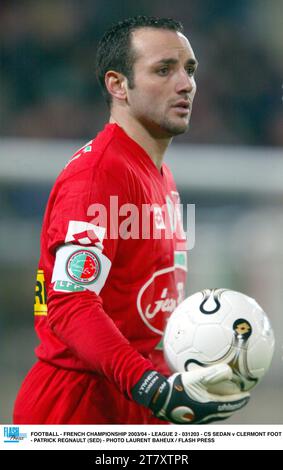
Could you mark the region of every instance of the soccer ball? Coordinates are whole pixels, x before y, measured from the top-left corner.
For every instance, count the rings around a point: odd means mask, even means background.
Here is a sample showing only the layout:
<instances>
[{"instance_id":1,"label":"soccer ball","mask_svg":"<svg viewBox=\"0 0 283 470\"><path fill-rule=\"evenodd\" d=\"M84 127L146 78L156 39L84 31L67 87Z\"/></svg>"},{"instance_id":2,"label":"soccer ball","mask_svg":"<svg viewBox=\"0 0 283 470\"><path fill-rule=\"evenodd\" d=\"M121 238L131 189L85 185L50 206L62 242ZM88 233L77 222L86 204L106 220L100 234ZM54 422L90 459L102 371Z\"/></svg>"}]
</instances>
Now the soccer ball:
<instances>
[{"instance_id":1,"label":"soccer ball","mask_svg":"<svg viewBox=\"0 0 283 470\"><path fill-rule=\"evenodd\" d=\"M265 374L269 367L272 359L275 341L273 331L267 316L255 300L239 292L219 288L215 289L205 289L187 298L177 307L168 320L164 336L164 353L166 361L172 372L178 372L189 371L197 367L204 367L224 362L232 368L233 374L232 381L223 382L219 385L214 385L209 391L221 394L234 393L251 390Z\"/></svg>"}]
</instances>

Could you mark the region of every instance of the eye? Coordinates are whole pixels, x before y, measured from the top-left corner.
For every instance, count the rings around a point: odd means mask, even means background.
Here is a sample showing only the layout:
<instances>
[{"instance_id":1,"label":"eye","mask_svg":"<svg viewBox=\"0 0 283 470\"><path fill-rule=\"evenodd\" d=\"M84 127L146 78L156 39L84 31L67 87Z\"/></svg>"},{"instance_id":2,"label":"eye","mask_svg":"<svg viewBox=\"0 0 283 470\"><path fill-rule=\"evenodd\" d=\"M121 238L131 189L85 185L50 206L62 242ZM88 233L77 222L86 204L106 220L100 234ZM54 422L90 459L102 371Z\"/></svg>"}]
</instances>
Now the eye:
<instances>
[{"instance_id":1,"label":"eye","mask_svg":"<svg viewBox=\"0 0 283 470\"><path fill-rule=\"evenodd\" d=\"M162 76L166 76L169 72L169 68L167 67L163 67L159 69L157 73Z\"/></svg>"},{"instance_id":2,"label":"eye","mask_svg":"<svg viewBox=\"0 0 283 470\"><path fill-rule=\"evenodd\" d=\"M193 77L195 73L195 69L196 71L195 67L190 67L186 69L187 73L190 77Z\"/></svg>"}]
</instances>

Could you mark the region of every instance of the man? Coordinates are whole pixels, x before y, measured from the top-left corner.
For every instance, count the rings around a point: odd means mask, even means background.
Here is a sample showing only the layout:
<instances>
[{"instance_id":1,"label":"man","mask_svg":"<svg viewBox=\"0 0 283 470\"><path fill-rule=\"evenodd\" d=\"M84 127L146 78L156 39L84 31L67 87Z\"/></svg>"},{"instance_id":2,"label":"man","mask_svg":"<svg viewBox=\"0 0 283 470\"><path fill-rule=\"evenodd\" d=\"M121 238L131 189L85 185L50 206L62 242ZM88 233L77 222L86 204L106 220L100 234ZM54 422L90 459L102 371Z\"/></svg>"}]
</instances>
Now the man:
<instances>
[{"instance_id":1,"label":"man","mask_svg":"<svg viewBox=\"0 0 283 470\"><path fill-rule=\"evenodd\" d=\"M174 20L143 17L135 17L119 23L104 35L99 46L97 56L97 75L110 107L110 122L98 136L77 152L59 176L50 195L43 224L35 306L35 327L41 343L36 352L38 360L25 379L15 403L14 422L36 424L97 424L196 423L225 418L246 404L249 394L225 396L211 395L208 390L211 385L231 378L232 373L227 364L171 376L165 364L159 346L167 317L183 298L186 272L184 240L180 219L176 214L178 195L171 173L163 161L164 154L173 136L183 133L188 129L196 87L194 75L198 63L189 42L182 32L182 26Z\"/></svg>"}]
</instances>

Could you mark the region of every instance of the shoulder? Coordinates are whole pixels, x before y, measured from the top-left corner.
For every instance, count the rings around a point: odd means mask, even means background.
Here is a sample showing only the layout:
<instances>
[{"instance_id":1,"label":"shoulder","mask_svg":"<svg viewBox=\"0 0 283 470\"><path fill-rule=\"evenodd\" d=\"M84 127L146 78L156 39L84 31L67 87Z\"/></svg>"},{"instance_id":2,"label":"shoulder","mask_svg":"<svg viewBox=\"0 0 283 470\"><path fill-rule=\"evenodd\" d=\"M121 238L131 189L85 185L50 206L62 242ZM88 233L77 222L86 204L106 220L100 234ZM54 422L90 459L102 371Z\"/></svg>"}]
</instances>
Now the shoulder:
<instances>
[{"instance_id":1,"label":"shoulder","mask_svg":"<svg viewBox=\"0 0 283 470\"><path fill-rule=\"evenodd\" d=\"M119 179L123 179L128 172L129 174L129 167L127 163L127 159L124 158L124 154L114 129L110 127L110 129L106 127L106 128L98 134L95 138L91 140L78 150L74 154L67 163L59 176L61 180L77 178L83 172L86 178L99 178L102 173L108 173Z\"/></svg>"}]
</instances>

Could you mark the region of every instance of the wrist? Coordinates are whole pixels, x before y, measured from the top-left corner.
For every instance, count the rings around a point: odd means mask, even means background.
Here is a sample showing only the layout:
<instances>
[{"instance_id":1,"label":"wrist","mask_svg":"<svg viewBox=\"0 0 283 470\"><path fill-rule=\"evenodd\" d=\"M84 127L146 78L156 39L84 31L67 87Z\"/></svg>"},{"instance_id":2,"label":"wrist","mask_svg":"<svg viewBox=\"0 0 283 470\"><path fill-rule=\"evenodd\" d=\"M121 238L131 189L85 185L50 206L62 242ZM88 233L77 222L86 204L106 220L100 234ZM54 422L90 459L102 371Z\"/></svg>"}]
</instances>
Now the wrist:
<instances>
[{"instance_id":1,"label":"wrist","mask_svg":"<svg viewBox=\"0 0 283 470\"><path fill-rule=\"evenodd\" d=\"M169 389L169 385L167 379L156 371L151 370L146 372L145 372L141 378L133 388L132 391L132 396L135 401L140 404L144 406L148 407L154 411L158 411L163 405L165 401L168 394Z\"/></svg>"}]
</instances>

